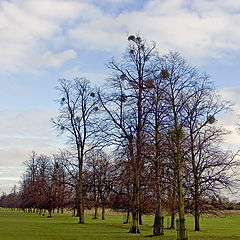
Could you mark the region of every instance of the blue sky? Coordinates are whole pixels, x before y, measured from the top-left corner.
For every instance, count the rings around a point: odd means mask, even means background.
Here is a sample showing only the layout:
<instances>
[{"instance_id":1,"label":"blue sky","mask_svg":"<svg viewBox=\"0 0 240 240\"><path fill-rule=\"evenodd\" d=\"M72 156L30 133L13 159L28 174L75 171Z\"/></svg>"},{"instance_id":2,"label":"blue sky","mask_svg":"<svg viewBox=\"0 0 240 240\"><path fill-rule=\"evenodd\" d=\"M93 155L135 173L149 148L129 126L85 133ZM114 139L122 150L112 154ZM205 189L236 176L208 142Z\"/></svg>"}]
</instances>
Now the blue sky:
<instances>
[{"instance_id":1,"label":"blue sky","mask_svg":"<svg viewBox=\"0 0 240 240\"><path fill-rule=\"evenodd\" d=\"M240 67L240 1L232 0L125 0L0 0L0 80L1 84L0 93L0 191L9 191L10 187L18 181L23 170L22 162L27 160L29 154L33 149L39 153L50 154L57 151L64 141L59 139L50 125L50 118L56 114L56 105L53 100L57 98L55 87L59 78L85 77L97 84L103 83L108 74L105 64L113 56L120 58L127 45L127 35L134 33L139 33L149 41L156 41L159 53L165 53L170 50L178 51L191 63L209 74L223 96L235 102L234 111L219 118L219 123L233 131L232 135L226 139L226 144L236 148L240 142L239 137L235 130L234 123L240 110L240 101L238 96L240 91L239 71Z\"/></svg>"}]
</instances>

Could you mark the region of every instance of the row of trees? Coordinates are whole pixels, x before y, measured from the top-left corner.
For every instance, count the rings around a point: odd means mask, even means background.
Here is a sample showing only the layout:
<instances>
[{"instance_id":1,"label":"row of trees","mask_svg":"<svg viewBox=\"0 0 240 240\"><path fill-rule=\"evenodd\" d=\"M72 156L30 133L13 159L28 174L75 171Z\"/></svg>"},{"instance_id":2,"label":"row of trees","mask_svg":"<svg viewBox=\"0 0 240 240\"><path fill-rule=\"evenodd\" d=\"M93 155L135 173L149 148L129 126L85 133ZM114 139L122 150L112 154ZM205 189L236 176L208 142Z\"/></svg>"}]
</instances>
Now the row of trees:
<instances>
[{"instance_id":1,"label":"row of trees","mask_svg":"<svg viewBox=\"0 0 240 240\"><path fill-rule=\"evenodd\" d=\"M37 178L33 175L31 165L35 160L33 155L26 168L31 170L22 184L22 195L25 191L25 184L35 187L33 182L40 181L44 191L37 187L37 191L30 188L26 195L43 191L46 198L50 196L51 201L37 197L40 202L30 207L53 209L53 202L55 207L63 208L65 203L62 199L67 196L67 205L71 204L78 209L79 223L84 223L84 203L93 198L96 210L100 202L103 207L117 201L117 208L125 209L132 213L131 227L129 232L138 234L141 221L141 213L152 211L152 207L149 203L149 199L154 203L155 207L154 235L163 235L163 207L171 210L173 220L176 207L179 215L179 239L183 240L187 239L185 224L185 208L194 210L195 222L195 230L200 231L199 218L205 202L209 204L209 200L224 187L232 188L233 168L236 164L236 153L220 148L223 137L229 133L216 123L217 115L229 110L230 104L217 94L208 76L186 62L178 53L170 52L162 57L157 52L155 43L148 43L139 36L130 35L128 39L129 46L122 60L118 62L114 58L109 62L108 67L111 71L111 76L107 81L106 85L100 89L93 88L88 80L80 78L72 80L61 79L57 88L60 97L58 117L52 120L54 127L62 134L67 136L72 149L71 154L66 152L54 157L54 161L48 161L46 156L38 157ZM105 171L100 182L95 168L99 163ZM50 164L46 168L49 173L45 183L41 182L46 172L41 170L42 165ZM107 156L102 150L105 147L112 157Z\"/></svg>"},{"instance_id":2,"label":"row of trees","mask_svg":"<svg viewBox=\"0 0 240 240\"><path fill-rule=\"evenodd\" d=\"M52 212L57 211L63 213L64 208L73 210L73 216L79 216L77 193L77 176L78 170L75 156L66 150L50 156L42 155L38 155L33 151L25 163L26 170L23 176L18 193L15 186L10 194L3 194L0 200L0 206L13 209L17 208L30 212L36 212L40 215L45 213L48 209L48 217L52 217ZM130 216L132 196L131 183L131 175L129 175L129 161L119 151L110 157L101 150L93 150L85 159L83 171L83 191L85 204L85 208L94 208L94 219L98 218L98 210L100 206L102 210L102 219L105 219L105 207L121 211L127 212L125 223L130 223ZM157 203L155 195L156 193L154 176L152 176L153 166L150 165L144 169L140 202L139 223L143 224L141 218L142 214L152 214L154 211L154 207ZM166 187L162 191L161 199L163 203L161 204L165 212L172 215L171 228L174 228L174 221L177 210L176 191L167 181L171 181L171 176L169 179L165 179L166 183ZM207 212L214 210L224 209L230 206L226 201L215 194L205 194L201 202L201 206L200 211ZM192 203L193 199L192 195L188 194L185 203L188 212L194 214L195 209Z\"/></svg>"},{"instance_id":3,"label":"row of trees","mask_svg":"<svg viewBox=\"0 0 240 240\"><path fill-rule=\"evenodd\" d=\"M76 158L68 151L63 151L52 156L42 155L32 152L28 160L24 162L26 169L20 185L20 191L17 193L15 189L10 195L3 195L3 199L1 202L1 207L17 208L40 213L41 214L43 210L48 210L49 216L50 218L55 209L59 212L63 213L64 208L77 210L77 215L79 215L78 188L78 169L76 166ZM86 203L86 207L90 208L94 206L95 208L95 218L97 215L97 209L101 203L103 210L103 214L102 218L104 219L106 200L109 196L110 183L111 179L110 174L112 171L112 167L105 153L100 150L94 150L87 158L85 169L83 174L84 178L84 192Z\"/></svg>"}]
</instances>

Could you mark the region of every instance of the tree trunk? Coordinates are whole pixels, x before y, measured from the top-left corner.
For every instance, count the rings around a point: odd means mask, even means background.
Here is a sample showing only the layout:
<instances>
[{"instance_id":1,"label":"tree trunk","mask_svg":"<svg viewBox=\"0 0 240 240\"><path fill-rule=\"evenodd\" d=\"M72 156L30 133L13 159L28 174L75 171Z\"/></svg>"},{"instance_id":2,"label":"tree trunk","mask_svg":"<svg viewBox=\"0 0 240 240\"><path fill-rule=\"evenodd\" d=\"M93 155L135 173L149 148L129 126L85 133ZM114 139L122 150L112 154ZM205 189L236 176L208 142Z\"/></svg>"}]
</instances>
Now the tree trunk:
<instances>
[{"instance_id":1,"label":"tree trunk","mask_svg":"<svg viewBox=\"0 0 240 240\"><path fill-rule=\"evenodd\" d=\"M81 154L80 151L80 146L78 146L78 154L79 170L79 175L78 192L79 207L78 211L79 209L79 224L83 224L84 222L84 209L83 192L83 182L82 173L83 157L83 149L81 149Z\"/></svg>"},{"instance_id":2,"label":"tree trunk","mask_svg":"<svg viewBox=\"0 0 240 240\"><path fill-rule=\"evenodd\" d=\"M130 227L129 233L140 233L139 226L139 191L138 193L139 179L137 175L134 179L133 190L133 197L132 216L131 229Z\"/></svg>"},{"instance_id":3,"label":"tree trunk","mask_svg":"<svg viewBox=\"0 0 240 240\"><path fill-rule=\"evenodd\" d=\"M79 217L80 213L79 206L77 208L77 214L74 216Z\"/></svg>"},{"instance_id":4,"label":"tree trunk","mask_svg":"<svg viewBox=\"0 0 240 240\"><path fill-rule=\"evenodd\" d=\"M132 218L131 227L129 233L140 233L139 226L139 208L138 199L137 194L138 196L137 185L137 180L135 177L135 183L133 185L133 199L132 214Z\"/></svg>"},{"instance_id":5,"label":"tree trunk","mask_svg":"<svg viewBox=\"0 0 240 240\"><path fill-rule=\"evenodd\" d=\"M153 235L156 236L164 235L163 226L163 218L161 212L161 206L160 202L158 202L156 207L156 211L155 215L154 224Z\"/></svg>"},{"instance_id":6,"label":"tree trunk","mask_svg":"<svg viewBox=\"0 0 240 240\"><path fill-rule=\"evenodd\" d=\"M157 236L164 235L163 226L163 221L161 205L161 190L159 168L159 161L160 159L158 155L157 143L158 141L158 133L156 133L156 157L155 162L156 186L156 190L157 202L155 214L154 224L153 235Z\"/></svg>"},{"instance_id":7,"label":"tree trunk","mask_svg":"<svg viewBox=\"0 0 240 240\"><path fill-rule=\"evenodd\" d=\"M142 217L142 213L140 209L139 214L139 225L143 225Z\"/></svg>"},{"instance_id":8,"label":"tree trunk","mask_svg":"<svg viewBox=\"0 0 240 240\"><path fill-rule=\"evenodd\" d=\"M73 211L73 215L71 216L75 217L76 209L74 206Z\"/></svg>"},{"instance_id":9,"label":"tree trunk","mask_svg":"<svg viewBox=\"0 0 240 240\"><path fill-rule=\"evenodd\" d=\"M102 220L106 219L105 218L105 205L103 203L102 208Z\"/></svg>"},{"instance_id":10,"label":"tree trunk","mask_svg":"<svg viewBox=\"0 0 240 240\"><path fill-rule=\"evenodd\" d=\"M179 220L179 240L185 240L189 239L187 237L185 223L185 217L184 202L184 198L182 182L182 164L183 160L182 158L181 147L182 129L180 128L179 127L177 123L177 118L175 110L175 107L174 110L175 119L174 134L174 139L176 146L176 165L177 185L178 202Z\"/></svg>"},{"instance_id":11,"label":"tree trunk","mask_svg":"<svg viewBox=\"0 0 240 240\"><path fill-rule=\"evenodd\" d=\"M63 214L64 210L63 206L62 208L61 206L61 214Z\"/></svg>"},{"instance_id":12,"label":"tree trunk","mask_svg":"<svg viewBox=\"0 0 240 240\"><path fill-rule=\"evenodd\" d=\"M130 223L130 210L128 208L126 219L124 223L125 224Z\"/></svg>"},{"instance_id":13,"label":"tree trunk","mask_svg":"<svg viewBox=\"0 0 240 240\"><path fill-rule=\"evenodd\" d=\"M141 61L139 58L138 68L139 66L138 73L138 86L137 107L137 115L136 144L136 156L134 156L133 145L132 143L130 146L132 148L133 164L134 175L133 184L133 195L132 218L132 222L131 227L129 232L132 233L140 233L139 226L139 221L140 195L139 197L140 191L140 176L142 169L143 162L142 161L142 142L143 144L142 137L142 120L143 116L142 105L143 98L142 100L143 86L143 75L142 70Z\"/></svg>"},{"instance_id":14,"label":"tree trunk","mask_svg":"<svg viewBox=\"0 0 240 240\"><path fill-rule=\"evenodd\" d=\"M194 214L195 220L195 231L200 231L200 212L198 202L195 202L195 210Z\"/></svg>"},{"instance_id":15,"label":"tree trunk","mask_svg":"<svg viewBox=\"0 0 240 240\"><path fill-rule=\"evenodd\" d=\"M139 211L138 206L139 208L137 194L138 194L137 189L137 180L135 176L135 181L133 185L133 199L132 214L131 229L130 227L129 233L140 233L139 226Z\"/></svg>"},{"instance_id":16,"label":"tree trunk","mask_svg":"<svg viewBox=\"0 0 240 240\"><path fill-rule=\"evenodd\" d=\"M137 167L135 161L134 161L135 159L133 149L133 144L132 137L129 141L129 150L131 162L133 169L135 176L134 174L133 181L133 185L132 204L132 210L131 208L132 213L132 217L131 226L129 232L130 233L140 233L139 226L139 193L138 189L139 183L139 179L137 171Z\"/></svg>"},{"instance_id":17,"label":"tree trunk","mask_svg":"<svg viewBox=\"0 0 240 240\"><path fill-rule=\"evenodd\" d=\"M179 164L178 169L178 200L179 202L178 206L179 214L179 240L187 240L186 232L185 221L184 201L182 186L181 171L181 164Z\"/></svg>"},{"instance_id":18,"label":"tree trunk","mask_svg":"<svg viewBox=\"0 0 240 240\"><path fill-rule=\"evenodd\" d=\"M97 203L94 208L94 214L93 219L97 219L98 217L98 208Z\"/></svg>"},{"instance_id":19,"label":"tree trunk","mask_svg":"<svg viewBox=\"0 0 240 240\"><path fill-rule=\"evenodd\" d=\"M197 171L196 160L194 150L194 144L193 131L191 126L190 130L191 142L191 148L192 160L192 164L194 179L194 194L193 199L194 197L194 208L195 226L195 231L200 231L200 217L199 194L199 180Z\"/></svg>"},{"instance_id":20,"label":"tree trunk","mask_svg":"<svg viewBox=\"0 0 240 240\"><path fill-rule=\"evenodd\" d=\"M139 222L138 215L136 211L132 211L132 216L131 229L130 227L129 233L140 233L139 228Z\"/></svg>"},{"instance_id":21,"label":"tree trunk","mask_svg":"<svg viewBox=\"0 0 240 240\"><path fill-rule=\"evenodd\" d=\"M171 217L171 222L170 229L174 229L175 227L175 212L172 212Z\"/></svg>"},{"instance_id":22,"label":"tree trunk","mask_svg":"<svg viewBox=\"0 0 240 240\"><path fill-rule=\"evenodd\" d=\"M52 216L52 209L49 209L48 212L49 213L48 217L51 218Z\"/></svg>"},{"instance_id":23,"label":"tree trunk","mask_svg":"<svg viewBox=\"0 0 240 240\"><path fill-rule=\"evenodd\" d=\"M128 208L127 214L127 218L125 223L130 223L130 210Z\"/></svg>"}]
</instances>

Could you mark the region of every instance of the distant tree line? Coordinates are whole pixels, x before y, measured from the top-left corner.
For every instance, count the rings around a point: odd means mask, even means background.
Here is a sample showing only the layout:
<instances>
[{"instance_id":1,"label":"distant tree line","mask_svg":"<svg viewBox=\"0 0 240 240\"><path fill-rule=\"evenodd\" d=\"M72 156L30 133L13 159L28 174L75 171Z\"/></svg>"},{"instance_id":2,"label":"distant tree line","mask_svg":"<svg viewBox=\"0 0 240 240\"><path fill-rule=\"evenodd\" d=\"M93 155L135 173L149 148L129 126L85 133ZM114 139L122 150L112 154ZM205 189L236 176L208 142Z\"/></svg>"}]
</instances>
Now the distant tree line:
<instances>
[{"instance_id":1,"label":"distant tree line","mask_svg":"<svg viewBox=\"0 0 240 240\"><path fill-rule=\"evenodd\" d=\"M61 211L65 208L73 209L79 218L79 223L84 223L84 208L95 208L94 218L98 218L98 207L102 208L102 219L105 219L105 207L127 212L126 222L131 222L130 233L140 233L139 226L142 222L141 214L154 213L155 217L153 231L153 235L163 235L163 216L167 211L171 216L171 228L174 228L175 214L178 213L179 223L179 240L187 239L185 223L185 211L192 213L195 218L195 230L200 231L200 214L219 205L221 189L230 189L234 188L235 170L238 152L223 149L221 145L223 139L229 132L217 124L217 116L230 109L231 105L228 101L223 100L215 90L208 76L197 68L189 65L179 53L170 52L166 55L162 56L157 52L155 43L150 43L138 36L131 35L128 39L129 45L122 59L118 61L113 58L108 65L111 75L104 86L100 88L94 88L89 81L83 78L77 78L72 80L60 79L57 89L59 93L59 115L51 121L59 133L66 136L71 147L70 151L62 151L52 156L37 155L34 151L25 163L26 171L23 176L19 193L12 195L3 195L1 199L1 206L15 207L30 211L37 211L41 214L44 209L48 210L50 216L53 211Z\"/></svg>"}]
</instances>

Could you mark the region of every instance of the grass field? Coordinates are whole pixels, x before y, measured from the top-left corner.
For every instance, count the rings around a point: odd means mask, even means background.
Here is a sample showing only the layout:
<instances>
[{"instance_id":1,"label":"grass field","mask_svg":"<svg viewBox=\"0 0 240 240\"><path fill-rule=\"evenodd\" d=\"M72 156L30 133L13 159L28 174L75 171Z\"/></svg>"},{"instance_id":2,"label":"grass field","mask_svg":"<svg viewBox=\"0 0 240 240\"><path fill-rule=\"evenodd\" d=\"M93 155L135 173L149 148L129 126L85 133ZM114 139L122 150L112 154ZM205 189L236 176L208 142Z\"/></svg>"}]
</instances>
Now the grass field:
<instances>
[{"instance_id":1,"label":"grass field","mask_svg":"<svg viewBox=\"0 0 240 240\"><path fill-rule=\"evenodd\" d=\"M96 219L98 220L93 220L91 215L86 215L86 223L81 225L77 224L78 219L66 214L54 214L52 219L45 216L40 216L35 213L26 213L1 209L0 210L0 240L53 240L57 239L62 240L132 240L154 239L176 240L176 230L165 230L165 235L160 237L151 237L152 232L153 216L144 216L143 221L144 225L140 228L141 234L128 234L129 224L123 224L122 215L112 215L106 216L106 220ZM240 239L240 216L230 216L226 217L201 217L201 224L202 230L199 232L194 232L194 222L192 217L188 217L186 221L189 235L189 239L196 240L200 240L204 239L211 240L223 240Z\"/></svg>"}]
</instances>

